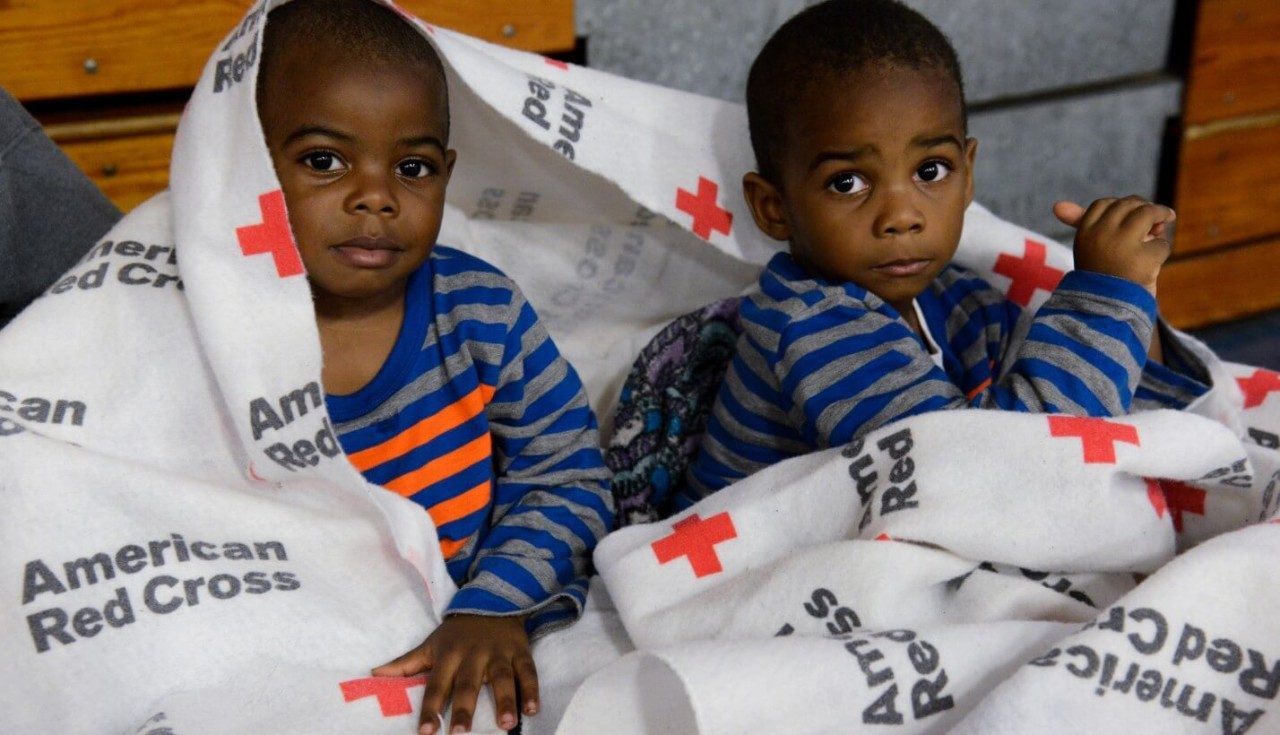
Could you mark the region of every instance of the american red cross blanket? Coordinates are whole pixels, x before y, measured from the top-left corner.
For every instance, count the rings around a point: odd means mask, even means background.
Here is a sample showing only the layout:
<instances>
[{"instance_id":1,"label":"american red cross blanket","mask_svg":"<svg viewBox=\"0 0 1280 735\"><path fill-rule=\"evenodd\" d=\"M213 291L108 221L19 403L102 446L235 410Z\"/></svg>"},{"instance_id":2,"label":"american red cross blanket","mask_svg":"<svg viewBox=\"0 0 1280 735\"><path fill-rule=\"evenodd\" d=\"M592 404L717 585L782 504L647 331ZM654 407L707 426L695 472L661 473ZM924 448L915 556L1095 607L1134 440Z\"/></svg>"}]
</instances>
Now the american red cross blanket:
<instances>
[{"instance_id":1,"label":"american red cross blanket","mask_svg":"<svg viewBox=\"0 0 1280 735\"><path fill-rule=\"evenodd\" d=\"M1217 390L1190 415L1153 415L1098 422L981 414L927 417L877 433L859 446L801 458L764 473L668 522L625 530L600 548L601 571L582 621L534 647L543 684L544 713L524 723L526 733L809 731L908 730L1015 728L1022 716L1156 724L1238 732L1265 725L1278 682L1275 602L1261 570L1278 529L1265 523L1280 502L1275 454L1280 375L1212 363ZM278 0L255 2L213 51L177 131L169 191L137 208L0 335L0 695L0 730L7 732L412 732L424 679L371 679L367 671L425 637L453 592L429 518L411 503L367 483L341 453L323 402L318 339L307 285L258 122L254 95L265 15ZM460 152L440 241L483 256L516 278L582 376L604 421L637 350L671 318L749 287L775 247L753 228L735 184L752 165L742 107L497 47L410 19L445 57L452 96L453 146ZM973 206L959 259L1033 308L1070 265L1069 251ZM476 725L493 722L483 703Z\"/></svg>"},{"instance_id":2,"label":"american red cross blanket","mask_svg":"<svg viewBox=\"0 0 1280 735\"><path fill-rule=\"evenodd\" d=\"M1269 583L1280 534L1274 518L1280 481L1280 454L1269 437L1280 425L1280 400L1242 412L1251 432L1273 448L1249 442L1218 422L1188 413L1147 412L1113 420L964 410L929 414L880 429L852 445L789 460L741 481L668 521L625 528L602 542L595 560L636 650L587 680L570 705L560 728L567 733L599 731L612 721L610 732L881 732L1268 732L1277 727L1275 699L1280 690L1280 597Z\"/></svg>"}]
</instances>

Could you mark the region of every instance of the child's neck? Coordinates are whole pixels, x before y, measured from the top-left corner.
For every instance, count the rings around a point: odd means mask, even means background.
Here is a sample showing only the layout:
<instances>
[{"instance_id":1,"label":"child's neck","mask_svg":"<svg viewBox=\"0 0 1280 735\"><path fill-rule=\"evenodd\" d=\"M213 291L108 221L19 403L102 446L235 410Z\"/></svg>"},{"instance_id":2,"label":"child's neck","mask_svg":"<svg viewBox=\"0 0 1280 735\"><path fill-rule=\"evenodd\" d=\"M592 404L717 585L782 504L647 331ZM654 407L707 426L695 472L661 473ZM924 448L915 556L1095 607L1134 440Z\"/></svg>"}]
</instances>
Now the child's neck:
<instances>
[{"instance_id":1,"label":"child's neck","mask_svg":"<svg viewBox=\"0 0 1280 735\"><path fill-rule=\"evenodd\" d=\"M322 381L326 392L335 395L345 395L356 392L368 384L377 374L395 346L404 318L405 291L401 289L390 294L386 298L357 300L316 297L316 313L323 358Z\"/></svg>"},{"instance_id":2,"label":"child's neck","mask_svg":"<svg viewBox=\"0 0 1280 735\"><path fill-rule=\"evenodd\" d=\"M911 328L915 334L927 343L928 343L924 330L924 326L920 321L917 314L914 303L914 299L903 302L890 303L901 317Z\"/></svg>"}]
</instances>

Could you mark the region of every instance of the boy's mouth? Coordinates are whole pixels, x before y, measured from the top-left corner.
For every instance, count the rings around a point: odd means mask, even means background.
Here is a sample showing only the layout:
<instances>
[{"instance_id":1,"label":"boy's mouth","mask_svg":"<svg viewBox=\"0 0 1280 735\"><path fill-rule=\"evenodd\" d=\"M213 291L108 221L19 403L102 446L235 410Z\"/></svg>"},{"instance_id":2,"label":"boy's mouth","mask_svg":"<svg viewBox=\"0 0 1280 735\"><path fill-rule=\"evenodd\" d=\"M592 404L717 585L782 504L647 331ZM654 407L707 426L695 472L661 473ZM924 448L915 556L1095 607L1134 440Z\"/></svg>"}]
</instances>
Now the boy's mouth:
<instances>
[{"instance_id":1,"label":"boy's mouth","mask_svg":"<svg viewBox=\"0 0 1280 735\"><path fill-rule=\"evenodd\" d=\"M348 240L332 247L332 249L345 264L356 268L377 269L389 267L395 262L404 249L400 244L388 238L363 236Z\"/></svg>"},{"instance_id":2,"label":"boy's mouth","mask_svg":"<svg viewBox=\"0 0 1280 735\"><path fill-rule=\"evenodd\" d=\"M874 267L875 271L893 277L908 277L918 275L926 270L931 262L931 259L902 259L881 264Z\"/></svg>"}]
</instances>

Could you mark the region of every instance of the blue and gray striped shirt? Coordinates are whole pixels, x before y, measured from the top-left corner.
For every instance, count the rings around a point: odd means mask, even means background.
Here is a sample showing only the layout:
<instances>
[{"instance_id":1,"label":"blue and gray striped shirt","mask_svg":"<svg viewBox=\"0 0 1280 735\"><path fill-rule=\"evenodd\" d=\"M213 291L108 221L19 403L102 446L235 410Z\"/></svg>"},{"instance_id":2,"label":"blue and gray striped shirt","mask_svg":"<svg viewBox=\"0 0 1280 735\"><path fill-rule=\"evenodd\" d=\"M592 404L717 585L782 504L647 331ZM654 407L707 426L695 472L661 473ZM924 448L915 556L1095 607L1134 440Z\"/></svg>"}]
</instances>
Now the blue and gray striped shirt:
<instances>
[{"instance_id":1,"label":"blue and gray striped shirt","mask_svg":"<svg viewBox=\"0 0 1280 735\"><path fill-rule=\"evenodd\" d=\"M1157 322L1154 296L1135 283L1111 276L1081 271L1068 272L1047 302L1032 317L973 273L952 265L916 300L923 326L941 353L939 367L920 338L888 303L859 286L808 276L787 252L772 258L759 281L758 290L743 300L741 315L744 328L678 506L684 506L758 470L793 456L842 444L895 420L929 411L967 407L1094 416L1120 416L1135 408L1183 407L1207 390L1207 370L1164 329L1167 366L1147 361L1148 344Z\"/></svg>"},{"instance_id":2,"label":"blue and gray striped shirt","mask_svg":"<svg viewBox=\"0 0 1280 735\"><path fill-rule=\"evenodd\" d=\"M572 621L584 605L590 553L614 522L614 508L598 440L597 425L578 376L561 355L517 286L497 269L472 255L439 245L408 281L403 326L389 357L371 382L352 395L327 395L327 405L350 461L372 482L422 504L435 523L448 570L460 587L447 612L498 615L530 613L527 628L536 635Z\"/></svg>"}]
</instances>

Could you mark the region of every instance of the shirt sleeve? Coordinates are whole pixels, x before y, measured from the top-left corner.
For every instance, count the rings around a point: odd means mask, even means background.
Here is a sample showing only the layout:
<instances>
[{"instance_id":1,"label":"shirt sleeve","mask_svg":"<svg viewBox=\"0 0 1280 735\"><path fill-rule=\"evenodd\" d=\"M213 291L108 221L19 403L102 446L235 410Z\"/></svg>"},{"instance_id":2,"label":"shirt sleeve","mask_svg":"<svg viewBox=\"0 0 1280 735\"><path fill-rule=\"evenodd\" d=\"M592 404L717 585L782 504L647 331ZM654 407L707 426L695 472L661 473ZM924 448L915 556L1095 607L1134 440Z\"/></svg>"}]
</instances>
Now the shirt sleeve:
<instances>
[{"instance_id":1,"label":"shirt sleeve","mask_svg":"<svg viewBox=\"0 0 1280 735\"><path fill-rule=\"evenodd\" d=\"M1036 315L1021 318L1016 305L1008 304L1009 313L992 319L990 304L974 303L949 318L977 324L987 336L990 361L996 368L991 382L966 394L932 361L920 340L892 309L871 294L862 303L854 299L828 299L796 317L781 333L774 370L784 395L790 398L789 415L813 448L838 446L892 421L929 411L968 407L1034 412L1057 412L1091 416L1113 416L1128 413L1144 365L1155 312L1154 298L1138 285L1110 276L1077 271L1069 274Z\"/></svg>"},{"instance_id":2,"label":"shirt sleeve","mask_svg":"<svg viewBox=\"0 0 1280 735\"><path fill-rule=\"evenodd\" d=\"M1179 332L1161 320L1156 325L1160 333L1164 363L1148 361L1142 373L1133 404L1133 410L1184 409L1209 392L1213 384L1209 369L1186 345Z\"/></svg>"},{"instance_id":3,"label":"shirt sleeve","mask_svg":"<svg viewBox=\"0 0 1280 735\"><path fill-rule=\"evenodd\" d=\"M527 301L513 285L512 321L510 325L494 394L487 411L494 448L495 490L491 529L478 550L467 581L450 603L448 612L490 615L529 614L526 627L534 637L572 622L580 615L585 599L591 554L596 544L614 524L614 505L599 444L597 425L580 379L560 353Z\"/></svg>"},{"instance_id":4,"label":"shirt sleeve","mask_svg":"<svg viewBox=\"0 0 1280 735\"><path fill-rule=\"evenodd\" d=\"M1130 281L1113 276L1085 271L1069 271L1054 292L1034 315L1022 315L1005 346L992 355L999 368L991 387L970 399L972 406L1041 413L1056 413L1100 417L1125 415L1132 410L1135 393L1147 359L1147 352L1156 320L1156 299L1145 289Z\"/></svg>"}]
</instances>

